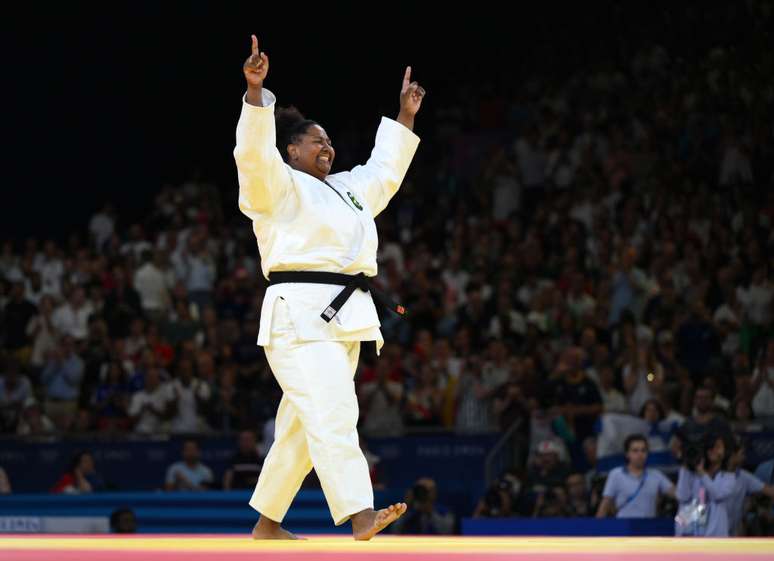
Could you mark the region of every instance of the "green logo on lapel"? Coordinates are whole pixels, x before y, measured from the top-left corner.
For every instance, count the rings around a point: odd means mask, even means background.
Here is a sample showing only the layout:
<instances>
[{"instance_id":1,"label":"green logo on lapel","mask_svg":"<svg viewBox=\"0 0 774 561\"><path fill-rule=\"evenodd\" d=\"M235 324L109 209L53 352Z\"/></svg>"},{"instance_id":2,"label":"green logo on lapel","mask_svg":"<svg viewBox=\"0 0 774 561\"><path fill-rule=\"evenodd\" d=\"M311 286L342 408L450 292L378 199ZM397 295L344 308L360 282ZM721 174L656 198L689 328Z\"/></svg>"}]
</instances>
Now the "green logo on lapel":
<instances>
[{"instance_id":1,"label":"green logo on lapel","mask_svg":"<svg viewBox=\"0 0 774 561\"><path fill-rule=\"evenodd\" d=\"M347 191L347 195L348 195L352 202L358 209L362 211L363 210L363 206L361 204L356 198L350 191Z\"/></svg>"}]
</instances>

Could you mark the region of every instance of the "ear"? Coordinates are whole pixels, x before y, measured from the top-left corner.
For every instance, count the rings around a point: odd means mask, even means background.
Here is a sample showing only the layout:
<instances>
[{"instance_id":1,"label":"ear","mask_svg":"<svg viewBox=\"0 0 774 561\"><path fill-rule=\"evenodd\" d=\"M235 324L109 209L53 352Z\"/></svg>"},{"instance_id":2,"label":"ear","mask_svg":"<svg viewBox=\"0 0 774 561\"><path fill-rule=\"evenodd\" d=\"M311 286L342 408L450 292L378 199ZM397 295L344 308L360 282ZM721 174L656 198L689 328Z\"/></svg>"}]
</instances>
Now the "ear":
<instances>
[{"instance_id":1,"label":"ear","mask_svg":"<svg viewBox=\"0 0 774 561\"><path fill-rule=\"evenodd\" d=\"M298 147L294 144L290 143L292 144L288 144L287 149L290 161L297 160L299 156L299 152Z\"/></svg>"}]
</instances>

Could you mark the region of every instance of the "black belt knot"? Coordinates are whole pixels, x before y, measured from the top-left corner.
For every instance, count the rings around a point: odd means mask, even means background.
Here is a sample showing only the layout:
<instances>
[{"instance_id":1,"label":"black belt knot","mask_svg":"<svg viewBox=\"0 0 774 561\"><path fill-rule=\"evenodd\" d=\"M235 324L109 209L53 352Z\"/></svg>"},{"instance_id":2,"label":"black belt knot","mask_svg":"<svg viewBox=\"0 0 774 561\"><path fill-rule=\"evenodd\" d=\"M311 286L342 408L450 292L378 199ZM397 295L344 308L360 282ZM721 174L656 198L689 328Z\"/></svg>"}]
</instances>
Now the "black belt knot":
<instances>
[{"instance_id":1,"label":"black belt knot","mask_svg":"<svg viewBox=\"0 0 774 561\"><path fill-rule=\"evenodd\" d=\"M325 309L319 316L325 321L329 323L356 289L371 293L376 303L400 316L404 316L406 312L405 308L395 302L388 296L371 284L368 277L362 272L355 275L350 275L339 273L311 271L283 271L279 272L270 272L269 277L269 286L284 283L307 283L340 285L345 287Z\"/></svg>"}]
</instances>

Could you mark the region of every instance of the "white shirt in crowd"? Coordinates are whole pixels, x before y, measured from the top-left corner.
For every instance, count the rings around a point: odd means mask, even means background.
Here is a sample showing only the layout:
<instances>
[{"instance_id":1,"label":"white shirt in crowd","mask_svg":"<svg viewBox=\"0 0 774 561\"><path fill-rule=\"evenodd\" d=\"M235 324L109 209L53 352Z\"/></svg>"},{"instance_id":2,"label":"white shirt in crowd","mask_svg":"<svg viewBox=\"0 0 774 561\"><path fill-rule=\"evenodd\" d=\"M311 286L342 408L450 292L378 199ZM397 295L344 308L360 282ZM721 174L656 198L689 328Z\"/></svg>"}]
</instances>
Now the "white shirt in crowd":
<instances>
[{"instance_id":1,"label":"white shirt in crowd","mask_svg":"<svg viewBox=\"0 0 774 561\"><path fill-rule=\"evenodd\" d=\"M156 411L162 411L166 408L168 403L175 398L172 388L168 383L161 383L152 392L145 389L136 392L132 397L128 410L129 416L133 417L139 415L139 419L135 425L134 432L142 434L152 434L162 431L164 427L164 422L162 417L149 409L144 409L146 404L152 404Z\"/></svg>"},{"instance_id":2,"label":"white shirt in crowd","mask_svg":"<svg viewBox=\"0 0 774 561\"><path fill-rule=\"evenodd\" d=\"M44 259L36 269L39 273L41 277L42 287L43 293L59 298L61 295L61 283L64 272L64 263L60 260L55 258L53 259Z\"/></svg>"},{"instance_id":3,"label":"white shirt in crowd","mask_svg":"<svg viewBox=\"0 0 774 561\"><path fill-rule=\"evenodd\" d=\"M167 309L169 305L168 280L165 274L151 262L147 262L136 271L134 277L134 288L140 294L142 308L147 311L163 311Z\"/></svg>"},{"instance_id":4,"label":"white shirt in crowd","mask_svg":"<svg viewBox=\"0 0 774 561\"><path fill-rule=\"evenodd\" d=\"M759 377L763 375L767 376L768 380L764 380L761 384L752 401L752 408L756 418L767 417L774 417L774 388L771 387L774 385L774 367L768 367L763 369L756 369L753 375L754 383Z\"/></svg>"},{"instance_id":5,"label":"white shirt in crowd","mask_svg":"<svg viewBox=\"0 0 774 561\"><path fill-rule=\"evenodd\" d=\"M172 419L170 423L170 432L185 433L200 432L204 427L199 414L197 399L204 400L208 400L212 394L208 383L198 378L193 378L189 385L184 385L180 379L175 379L170 382L171 393L176 400L178 408L177 413Z\"/></svg>"},{"instance_id":6,"label":"white shirt in crowd","mask_svg":"<svg viewBox=\"0 0 774 561\"><path fill-rule=\"evenodd\" d=\"M88 334L88 320L94 309L91 303L87 301L77 309L72 306L70 302L66 302L54 310L52 317L52 323L57 332L62 335L68 335L77 340L82 340L86 338Z\"/></svg>"},{"instance_id":7,"label":"white shirt in crowd","mask_svg":"<svg viewBox=\"0 0 774 561\"><path fill-rule=\"evenodd\" d=\"M186 259L186 267L187 271L186 282L186 286L189 291L213 291L217 271L214 262L209 256L195 255L188 255Z\"/></svg>"},{"instance_id":8,"label":"white shirt in crowd","mask_svg":"<svg viewBox=\"0 0 774 561\"><path fill-rule=\"evenodd\" d=\"M113 235L114 231L114 219L108 214L103 212L99 212L92 216L89 225L89 231L93 235L95 242L96 249L101 249Z\"/></svg>"}]
</instances>

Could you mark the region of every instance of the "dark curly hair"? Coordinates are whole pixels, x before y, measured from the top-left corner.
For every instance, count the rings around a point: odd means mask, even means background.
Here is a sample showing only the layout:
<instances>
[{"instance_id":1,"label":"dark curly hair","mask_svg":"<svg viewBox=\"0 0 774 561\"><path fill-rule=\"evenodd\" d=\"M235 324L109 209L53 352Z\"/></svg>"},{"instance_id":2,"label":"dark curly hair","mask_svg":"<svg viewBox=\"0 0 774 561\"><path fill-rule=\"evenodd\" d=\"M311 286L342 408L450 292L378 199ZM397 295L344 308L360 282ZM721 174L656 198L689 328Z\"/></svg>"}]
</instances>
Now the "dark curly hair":
<instances>
[{"instance_id":1,"label":"dark curly hair","mask_svg":"<svg viewBox=\"0 0 774 561\"><path fill-rule=\"evenodd\" d=\"M284 161L288 163L288 155L287 146L297 142L300 136L306 133L310 126L319 124L312 120L306 119L302 113L293 106L285 108L279 108L275 111L276 137L277 147Z\"/></svg>"}]
</instances>

